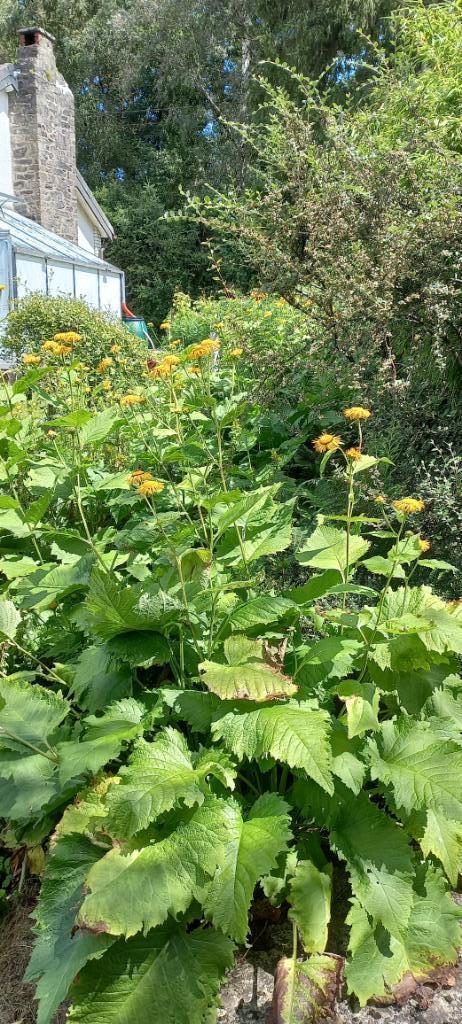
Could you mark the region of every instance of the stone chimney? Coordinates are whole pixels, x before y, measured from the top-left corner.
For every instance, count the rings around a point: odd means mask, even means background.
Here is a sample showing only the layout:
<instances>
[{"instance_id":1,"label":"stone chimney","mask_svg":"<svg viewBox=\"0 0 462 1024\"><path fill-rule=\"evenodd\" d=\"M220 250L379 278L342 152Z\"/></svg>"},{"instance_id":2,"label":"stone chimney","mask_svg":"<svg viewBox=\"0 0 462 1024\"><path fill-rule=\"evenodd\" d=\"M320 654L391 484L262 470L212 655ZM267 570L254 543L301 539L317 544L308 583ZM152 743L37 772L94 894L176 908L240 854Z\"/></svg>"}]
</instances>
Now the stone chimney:
<instances>
[{"instance_id":1,"label":"stone chimney","mask_svg":"<svg viewBox=\"0 0 462 1024\"><path fill-rule=\"evenodd\" d=\"M19 202L16 207L19 212L66 239L77 242L77 207L74 103L73 94L61 74L57 71L53 46L54 38L41 28L20 29L16 65L17 90L9 94L9 109L14 193Z\"/></svg>"}]
</instances>

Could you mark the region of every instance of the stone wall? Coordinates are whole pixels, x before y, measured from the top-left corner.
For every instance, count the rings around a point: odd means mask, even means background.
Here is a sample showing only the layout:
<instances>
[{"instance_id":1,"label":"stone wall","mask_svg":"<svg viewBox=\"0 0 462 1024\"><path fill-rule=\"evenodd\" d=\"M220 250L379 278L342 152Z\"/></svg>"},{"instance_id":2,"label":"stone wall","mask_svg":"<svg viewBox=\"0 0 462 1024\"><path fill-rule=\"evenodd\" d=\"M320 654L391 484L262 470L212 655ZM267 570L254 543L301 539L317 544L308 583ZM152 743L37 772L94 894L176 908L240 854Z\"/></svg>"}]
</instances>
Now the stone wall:
<instances>
[{"instance_id":1,"label":"stone wall","mask_svg":"<svg viewBox=\"0 0 462 1024\"><path fill-rule=\"evenodd\" d=\"M15 197L22 202L16 206L18 212L37 221L46 228L71 241L77 242L77 215L74 101L72 93L56 67L52 37L39 28L21 32L16 64L18 91L9 93L9 109Z\"/></svg>"}]
</instances>

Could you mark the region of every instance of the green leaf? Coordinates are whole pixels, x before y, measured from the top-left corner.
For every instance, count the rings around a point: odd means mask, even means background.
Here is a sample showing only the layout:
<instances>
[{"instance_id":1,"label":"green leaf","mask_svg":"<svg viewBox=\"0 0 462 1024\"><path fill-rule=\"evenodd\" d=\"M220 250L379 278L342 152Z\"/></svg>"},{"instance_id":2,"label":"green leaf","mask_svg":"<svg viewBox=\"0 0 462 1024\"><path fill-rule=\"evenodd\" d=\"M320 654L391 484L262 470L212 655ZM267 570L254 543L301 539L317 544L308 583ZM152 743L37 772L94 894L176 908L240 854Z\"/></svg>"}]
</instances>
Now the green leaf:
<instances>
[{"instance_id":1,"label":"green leaf","mask_svg":"<svg viewBox=\"0 0 462 1024\"><path fill-rule=\"evenodd\" d=\"M9 639L14 639L19 625L21 621L21 616L12 601L8 600L0 600L0 635Z\"/></svg>"},{"instance_id":2,"label":"green leaf","mask_svg":"<svg viewBox=\"0 0 462 1024\"><path fill-rule=\"evenodd\" d=\"M411 851L403 830L371 801L364 792L357 796L345 791L340 808L334 817L330 834L330 844L341 859L346 861L354 894L371 917L399 938L407 926L413 902Z\"/></svg>"},{"instance_id":3,"label":"green leaf","mask_svg":"<svg viewBox=\"0 0 462 1024\"><path fill-rule=\"evenodd\" d=\"M297 561L304 565L309 565L315 568L326 569L336 569L343 572L347 564L347 533L330 526L322 524L307 538L296 554ZM349 565L352 565L364 555L370 547L370 543L359 536L353 534L350 538L349 553Z\"/></svg>"},{"instance_id":4,"label":"green leaf","mask_svg":"<svg viewBox=\"0 0 462 1024\"><path fill-rule=\"evenodd\" d=\"M158 588L150 588L144 583L122 587L108 574L104 574L100 569L93 569L90 586L84 607L89 629L104 640L133 631L156 630L162 624L176 617L177 609L181 608L180 602L172 598Z\"/></svg>"},{"instance_id":5,"label":"green leaf","mask_svg":"<svg viewBox=\"0 0 462 1024\"><path fill-rule=\"evenodd\" d=\"M363 561L362 565L370 572L392 578L405 578L405 570L398 564L385 557L376 555Z\"/></svg>"},{"instance_id":6,"label":"green leaf","mask_svg":"<svg viewBox=\"0 0 462 1024\"><path fill-rule=\"evenodd\" d=\"M256 626L266 626L283 621L292 621L298 619L298 613L292 601L278 596L265 595L243 603L235 608L225 621L225 625L229 626L231 630L245 631ZM219 631L222 632L223 626Z\"/></svg>"},{"instance_id":7,"label":"green leaf","mask_svg":"<svg viewBox=\"0 0 462 1024\"><path fill-rule=\"evenodd\" d=\"M215 739L222 739L228 748L240 758L258 759L270 756L292 767L304 769L321 787L331 794L333 790L331 770L331 754L329 742L330 715L309 702L299 702L268 706L249 711L239 709L227 714L212 725L212 732Z\"/></svg>"},{"instance_id":8,"label":"green leaf","mask_svg":"<svg viewBox=\"0 0 462 1024\"><path fill-rule=\"evenodd\" d=\"M232 789L234 773L230 764L226 765L226 756L215 751L190 752L182 734L169 727L160 732L153 742L149 743L141 739L136 746L126 767L119 770L120 785L111 788L108 799L109 830L119 836L131 836L180 802L189 807L203 803L207 790L205 780L208 775L213 775Z\"/></svg>"},{"instance_id":9,"label":"green leaf","mask_svg":"<svg viewBox=\"0 0 462 1024\"><path fill-rule=\"evenodd\" d=\"M237 942L245 943L248 930L248 913L254 889L260 878L272 870L280 853L284 851L291 836L288 813L289 807L276 793L266 793L257 799L244 821L239 805L233 804L234 819L230 827L230 834L225 863L220 866L204 894L203 905L207 916L215 926Z\"/></svg>"},{"instance_id":10,"label":"green leaf","mask_svg":"<svg viewBox=\"0 0 462 1024\"><path fill-rule=\"evenodd\" d=\"M245 527L245 535L242 539L242 548L247 564L255 560L284 550L290 545L292 537L292 524L293 502L287 502L283 504L270 503L265 509L265 516L262 522L254 522ZM217 550L217 555L221 563L228 567L236 566L243 561L241 547L238 542L235 530L229 530L222 539Z\"/></svg>"},{"instance_id":11,"label":"green leaf","mask_svg":"<svg viewBox=\"0 0 462 1024\"><path fill-rule=\"evenodd\" d=\"M26 981L38 980L36 996L39 1002L37 1024L49 1024L66 996L71 983L88 959L101 955L114 940L105 935L94 935L80 931L73 934L76 910L82 897L84 882L89 869L103 856L103 851L82 835L69 835L59 840L52 848L41 889L40 898L35 914L37 940L25 976Z\"/></svg>"},{"instance_id":12,"label":"green leaf","mask_svg":"<svg viewBox=\"0 0 462 1024\"><path fill-rule=\"evenodd\" d=\"M440 733L435 731L431 722L415 721L407 717L402 717L396 721L387 721L382 724L381 735L374 741L369 741L371 776L392 787L395 803L409 813L413 810L430 809L440 811L450 819L462 821L462 792L460 782L462 775L462 751L459 745L451 740L442 739Z\"/></svg>"},{"instance_id":13,"label":"green leaf","mask_svg":"<svg viewBox=\"0 0 462 1024\"><path fill-rule=\"evenodd\" d=\"M130 695L132 687L132 674L126 666L121 666L112 658L108 645L100 644L88 648L82 652L76 664L72 682L71 691L81 707L91 712L99 711L113 701Z\"/></svg>"},{"instance_id":14,"label":"green leaf","mask_svg":"<svg viewBox=\"0 0 462 1024\"><path fill-rule=\"evenodd\" d=\"M443 560L437 559L420 559L419 564L430 569L435 570L458 572L457 568L451 564Z\"/></svg>"},{"instance_id":15,"label":"green leaf","mask_svg":"<svg viewBox=\"0 0 462 1024\"><path fill-rule=\"evenodd\" d=\"M0 680L0 697L4 700L0 712L0 746L5 735L37 745L42 744L44 740L56 730L58 726L68 714L69 706L60 694L56 694L51 690L35 684L5 678Z\"/></svg>"},{"instance_id":16,"label":"green leaf","mask_svg":"<svg viewBox=\"0 0 462 1024\"><path fill-rule=\"evenodd\" d=\"M331 877L329 873L319 870L311 860L301 860L297 865L294 876L291 881L288 899L291 905L289 913L290 919L296 923L301 933L305 951L309 953L323 953L326 947L328 936L328 927L330 919L331 897Z\"/></svg>"},{"instance_id":17,"label":"green leaf","mask_svg":"<svg viewBox=\"0 0 462 1024\"><path fill-rule=\"evenodd\" d=\"M161 633L147 631L133 632L127 633L121 633L109 640L107 644L108 653L121 660L126 661L133 667L140 666L145 667L167 664L171 658L171 652L168 642Z\"/></svg>"},{"instance_id":18,"label":"green leaf","mask_svg":"<svg viewBox=\"0 0 462 1024\"><path fill-rule=\"evenodd\" d=\"M74 990L72 1006L67 1019L74 1024L153 1024L154 1019L165 1024L205 1024L207 1011L216 1005L220 985L226 971L233 965L233 944L222 934L211 929L198 929L188 933L169 926L151 931L144 937L139 935L127 942L118 941L101 961L89 963L81 974Z\"/></svg>"},{"instance_id":19,"label":"green leaf","mask_svg":"<svg viewBox=\"0 0 462 1024\"><path fill-rule=\"evenodd\" d=\"M163 923L169 914L175 916L186 911L192 900L201 890L223 860L229 842L233 819L233 808L227 802L209 795L171 835L140 850L125 851L117 847L110 851L89 873L87 880L89 892L81 908L79 918L80 925L93 931L130 936L141 930L146 931Z\"/></svg>"},{"instance_id":20,"label":"green leaf","mask_svg":"<svg viewBox=\"0 0 462 1024\"><path fill-rule=\"evenodd\" d=\"M431 853L440 860L452 885L456 887L459 876L462 872L462 821L454 821L447 819L440 811L433 809L428 809L427 814L426 828L420 843L424 856L428 857Z\"/></svg>"},{"instance_id":21,"label":"green leaf","mask_svg":"<svg viewBox=\"0 0 462 1024\"><path fill-rule=\"evenodd\" d=\"M193 732L208 732L218 708L222 705L220 699L214 694L198 690L178 690L169 688L160 690L160 694L167 705L173 708L179 719L187 722Z\"/></svg>"},{"instance_id":22,"label":"green leaf","mask_svg":"<svg viewBox=\"0 0 462 1024\"><path fill-rule=\"evenodd\" d=\"M304 605L309 604L330 592L331 588L335 587L340 584L342 578L339 569L329 569L320 574L312 576L306 583L301 586L283 593L285 598L300 605Z\"/></svg>"},{"instance_id":23,"label":"green leaf","mask_svg":"<svg viewBox=\"0 0 462 1024\"><path fill-rule=\"evenodd\" d=\"M424 983L435 979L439 967L457 963L460 938L460 923L461 911L454 902L440 873L428 867L421 882L422 895L414 895L413 906L407 927L401 939L390 935L380 926L372 924L364 909L355 900L346 922L351 926L349 945L350 957L345 971L349 992L357 995L362 1006L372 997L390 996L390 992L405 975L412 975L417 982Z\"/></svg>"},{"instance_id":24,"label":"green leaf","mask_svg":"<svg viewBox=\"0 0 462 1024\"><path fill-rule=\"evenodd\" d=\"M123 423L123 419L117 409L111 408L107 408L102 411L92 415L90 420L86 422L79 428L78 433L79 441L82 448L96 445L106 440L111 433Z\"/></svg>"},{"instance_id":25,"label":"green leaf","mask_svg":"<svg viewBox=\"0 0 462 1024\"><path fill-rule=\"evenodd\" d=\"M304 961L298 961L291 958L282 958L277 965L271 1013L268 1020L269 1024L307 1024L312 1021L328 1021L333 1019L336 1000L340 990L341 957L326 955L315 955Z\"/></svg>"},{"instance_id":26,"label":"green leaf","mask_svg":"<svg viewBox=\"0 0 462 1024\"><path fill-rule=\"evenodd\" d=\"M133 699L127 698L114 703L102 717L91 716L84 720L85 731L82 739L59 743L56 748L59 756L59 777L62 785L85 772L89 771L95 774L121 751L123 743L138 736L142 730L142 719L145 709Z\"/></svg>"}]
</instances>

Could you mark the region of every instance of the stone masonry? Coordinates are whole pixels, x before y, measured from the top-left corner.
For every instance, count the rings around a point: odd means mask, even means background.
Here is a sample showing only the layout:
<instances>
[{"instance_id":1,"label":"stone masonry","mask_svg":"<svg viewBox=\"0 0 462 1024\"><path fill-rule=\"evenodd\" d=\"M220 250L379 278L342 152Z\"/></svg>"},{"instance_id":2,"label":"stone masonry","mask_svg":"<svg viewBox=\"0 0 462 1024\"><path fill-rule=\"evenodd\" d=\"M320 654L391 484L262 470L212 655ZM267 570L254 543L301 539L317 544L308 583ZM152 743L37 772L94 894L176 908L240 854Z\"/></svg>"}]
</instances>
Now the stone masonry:
<instances>
[{"instance_id":1,"label":"stone masonry","mask_svg":"<svg viewBox=\"0 0 462 1024\"><path fill-rule=\"evenodd\" d=\"M77 217L74 101L72 93L61 74L57 71L53 46L54 38L40 28L21 30L15 68L18 89L9 94L9 112L15 197L20 201L15 208L22 214L38 222L44 227L73 242L77 242Z\"/></svg>"}]
</instances>

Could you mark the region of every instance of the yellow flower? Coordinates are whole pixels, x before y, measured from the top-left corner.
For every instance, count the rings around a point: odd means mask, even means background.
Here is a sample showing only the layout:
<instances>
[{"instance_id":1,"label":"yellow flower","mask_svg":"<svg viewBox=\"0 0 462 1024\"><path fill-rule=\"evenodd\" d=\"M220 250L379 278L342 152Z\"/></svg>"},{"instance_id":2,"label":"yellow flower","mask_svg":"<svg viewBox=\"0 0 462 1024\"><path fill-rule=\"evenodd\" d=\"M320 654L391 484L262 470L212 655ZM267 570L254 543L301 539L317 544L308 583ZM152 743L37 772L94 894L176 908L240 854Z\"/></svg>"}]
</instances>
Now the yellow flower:
<instances>
[{"instance_id":1,"label":"yellow flower","mask_svg":"<svg viewBox=\"0 0 462 1024\"><path fill-rule=\"evenodd\" d=\"M160 329L163 330L167 330L169 329L171 325L169 321L162 321L164 322L160 323Z\"/></svg>"},{"instance_id":2,"label":"yellow flower","mask_svg":"<svg viewBox=\"0 0 462 1024\"><path fill-rule=\"evenodd\" d=\"M188 366L188 370L191 375L200 375L201 371L200 367L194 365L189 367Z\"/></svg>"},{"instance_id":3,"label":"yellow flower","mask_svg":"<svg viewBox=\"0 0 462 1024\"><path fill-rule=\"evenodd\" d=\"M84 389L84 393L89 394L90 394L92 390L90 386L86 386Z\"/></svg>"},{"instance_id":4,"label":"yellow flower","mask_svg":"<svg viewBox=\"0 0 462 1024\"><path fill-rule=\"evenodd\" d=\"M209 338L203 340L200 344L194 345L188 354L187 358L190 362L210 355L214 352L219 350L220 344L218 340Z\"/></svg>"},{"instance_id":5,"label":"yellow flower","mask_svg":"<svg viewBox=\"0 0 462 1024\"><path fill-rule=\"evenodd\" d=\"M180 362L180 358L173 354L168 354L163 358L161 365L168 367L172 367L178 365Z\"/></svg>"},{"instance_id":6,"label":"yellow flower","mask_svg":"<svg viewBox=\"0 0 462 1024\"><path fill-rule=\"evenodd\" d=\"M421 553L425 553L429 551L431 547L431 542L427 539L423 538L419 538L419 544L421 552Z\"/></svg>"},{"instance_id":7,"label":"yellow flower","mask_svg":"<svg viewBox=\"0 0 462 1024\"><path fill-rule=\"evenodd\" d=\"M112 390L112 383L110 379L109 378L105 378L102 382L102 386L105 391L109 391Z\"/></svg>"},{"instance_id":8,"label":"yellow flower","mask_svg":"<svg viewBox=\"0 0 462 1024\"><path fill-rule=\"evenodd\" d=\"M260 291L256 290L252 290L250 294L253 299L258 302L262 301L263 300L267 297L267 293L265 292Z\"/></svg>"},{"instance_id":9,"label":"yellow flower","mask_svg":"<svg viewBox=\"0 0 462 1024\"><path fill-rule=\"evenodd\" d=\"M371 416L371 412L366 408L359 406L355 406L345 409L343 412L344 417L350 421L367 420Z\"/></svg>"},{"instance_id":10,"label":"yellow flower","mask_svg":"<svg viewBox=\"0 0 462 1024\"><path fill-rule=\"evenodd\" d=\"M144 403L147 400L144 396L136 394L128 393L120 398L120 404L125 407L129 407Z\"/></svg>"},{"instance_id":11,"label":"yellow flower","mask_svg":"<svg viewBox=\"0 0 462 1024\"><path fill-rule=\"evenodd\" d=\"M38 365L41 361L41 357L37 355L30 353L26 353L23 357L23 363L26 365Z\"/></svg>"},{"instance_id":12,"label":"yellow flower","mask_svg":"<svg viewBox=\"0 0 462 1024\"><path fill-rule=\"evenodd\" d=\"M47 436L51 438L58 436L58 432L54 430L51 429L47 431Z\"/></svg>"},{"instance_id":13,"label":"yellow flower","mask_svg":"<svg viewBox=\"0 0 462 1024\"><path fill-rule=\"evenodd\" d=\"M154 495L163 491L165 486L163 482L154 480L146 480L139 485L137 489L138 493L146 497L150 497Z\"/></svg>"},{"instance_id":14,"label":"yellow flower","mask_svg":"<svg viewBox=\"0 0 462 1024\"><path fill-rule=\"evenodd\" d=\"M52 353L54 355L60 354L61 347L58 343L53 340L48 340L43 342L41 347L43 351Z\"/></svg>"},{"instance_id":15,"label":"yellow flower","mask_svg":"<svg viewBox=\"0 0 462 1024\"><path fill-rule=\"evenodd\" d=\"M374 498L374 502L379 505L383 505L387 502L386 501L385 497L382 495L378 495Z\"/></svg>"},{"instance_id":16,"label":"yellow flower","mask_svg":"<svg viewBox=\"0 0 462 1024\"><path fill-rule=\"evenodd\" d=\"M129 483L138 486L142 483L149 480L153 480L152 474L144 471L140 469L137 469L130 474L128 478Z\"/></svg>"},{"instance_id":17,"label":"yellow flower","mask_svg":"<svg viewBox=\"0 0 462 1024\"><path fill-rule=\"evenodd\" d=\"M352 447L347 449L345 453L347 457L355 461L360 460L362 456L362 453L360 449L356 447Z\"/></svg>"},{"instance_id":18,"label":"yellow flower","mask_svg":"<svg viewBox=\"0 0 462 1024\"><path fill-rule=\"evenodd\" d=\"M320 454L339 448L342 443L341 437L337 435L333 435L329 433L323 433L316 439L312 443L315 450Z\"/></svg>"},{"instance_id":19,"label":"yellow flower","mask_svg":"<svg viewBox=\"0 0 462 1024\"><path fill-rule=\"evenodd\" d=\"M169 348L171 348L173 349L178 347L181 343L181 339L173 339L169 344Z\"/></svg>"},{"instance_id":20,"label":"yellow flower","mask_svg":"<svg viewBox=\"0 0 462 1024\"><path fill-rule=\"evenodd\" d=\"M237 347L233 349L232 349L230 353L231 357L234 358L238 358L242 355L243 351L243 348Z\"/></svg>"},{"instance_id":21,"label":"yellow flower","mask_svg":"<svg viewBox=\"0 0 462 1024\"><path fill-rule=\"evenodd\" d=\"M110 350L113 354L117 354L121 351L121 347L118 343L113 343L111 346Z\"/></svg>"},{"instance_id":22,"label":"yellow flower","mask_svg":"<svg viewBox=\"0 0 462 1024\"><path fill-rule=\"evenodd\" d=\"M221 330L219 329L224 329L226 325L225 324L223 321L221 321L214 324L215 329Z\"/></svg>"},{"instance_id":23,"label":"yellow flower","mask_svg":"<svg viewBox=\"0 0 462 1024\"><path fill-rule=\"evenodd\" d=\"M400 499L393 502L393 506L398 512L406 514L418 513L423 511L425 507L425 504L423 500L410 497L405 497L407 498Z\"/></svg>"},{"instance_id":24,"label":"yellow flower","mask_svg":"<svg viewBox=\"0 0 462 1024\"><path fill-rule=\"evenodd\" d=\"M66 332L59 332L54 335L54 341L68 345L76 344L81 341L81 336L79 333L72 331Z\"/></svg>"},{"instance_id":25,"label":"yellow flower","mask_svg":"<svg viewBox=\"0 0 462 1024\"><path fill-rule=\"evenodd\" d=\"M264 312L263 317L264 318L270 318L272 315L272 311L269 310L269 311Z\"/></svg>"},{"instance_id":26,"label":"yellow flower","mask_svg":"<svg viewBox=\"0 0 462 1024\"><path fill-rule=\"evenodd\" d=\"M96 368L96 372L103 373L112 365L113 361L111 357L107 357L102 359L99 363Z\"/></svg>"}]
</instances>

